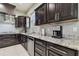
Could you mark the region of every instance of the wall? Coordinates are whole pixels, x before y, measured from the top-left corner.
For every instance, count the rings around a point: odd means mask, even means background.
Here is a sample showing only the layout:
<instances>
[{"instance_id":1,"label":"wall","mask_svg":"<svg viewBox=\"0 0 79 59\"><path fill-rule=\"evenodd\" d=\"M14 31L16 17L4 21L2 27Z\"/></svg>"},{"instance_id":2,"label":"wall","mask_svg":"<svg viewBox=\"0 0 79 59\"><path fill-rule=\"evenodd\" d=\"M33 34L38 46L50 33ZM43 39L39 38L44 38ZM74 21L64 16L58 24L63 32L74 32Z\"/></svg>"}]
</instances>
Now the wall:
<instances>
[{"instance_id":1,"label":"wall","mask_svg":"<svg viewBox=\"0 0 79 59\"><path fill-rule=\"evenodd\" d=\"M14 32L12 33L17 32L23 32L23 28L15 28L15 25L13 24L9 24L3 23L5 24L1 23L3 24L0 23L0 33L6 33L10 32L8 33Z\"/></svg>"}]
</instances>

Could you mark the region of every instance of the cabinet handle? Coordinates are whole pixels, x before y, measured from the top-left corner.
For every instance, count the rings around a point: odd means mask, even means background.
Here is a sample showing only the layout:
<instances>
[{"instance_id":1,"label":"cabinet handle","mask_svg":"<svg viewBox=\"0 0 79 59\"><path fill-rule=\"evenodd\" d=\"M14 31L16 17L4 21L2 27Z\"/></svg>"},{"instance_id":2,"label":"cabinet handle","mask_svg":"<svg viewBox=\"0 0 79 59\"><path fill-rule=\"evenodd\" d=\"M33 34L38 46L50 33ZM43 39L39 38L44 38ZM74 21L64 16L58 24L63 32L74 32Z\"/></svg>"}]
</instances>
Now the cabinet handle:
<instances>
[{"instance_id":1,"label":"cabinet handle","mask_svg":"<svg viewBox=\"0 0 79 59\"><path fill-rule=\"evenodd\" d=\"M55 13L55 20L57 20L57 13Z\"/></svg>"},{"instance_id":2,"label":"cabinet handle","mask_svg":"<svg viewBox=\"0 0 79 59\"><path fill-rule=\"evenodd\" d=\"M55 13L55 21L59 21L59 13Z\"/></svg>"},{"instance_id":3,"label":"cabinet handle","mask_svg":"<svg viewBox=\"0 0 79 59\"><path fill-rule=\"evenodd\" d=\"M57 18L58 22L59 20L59 13L57 13L58 20Z\"/></svg>"}]
</instances>

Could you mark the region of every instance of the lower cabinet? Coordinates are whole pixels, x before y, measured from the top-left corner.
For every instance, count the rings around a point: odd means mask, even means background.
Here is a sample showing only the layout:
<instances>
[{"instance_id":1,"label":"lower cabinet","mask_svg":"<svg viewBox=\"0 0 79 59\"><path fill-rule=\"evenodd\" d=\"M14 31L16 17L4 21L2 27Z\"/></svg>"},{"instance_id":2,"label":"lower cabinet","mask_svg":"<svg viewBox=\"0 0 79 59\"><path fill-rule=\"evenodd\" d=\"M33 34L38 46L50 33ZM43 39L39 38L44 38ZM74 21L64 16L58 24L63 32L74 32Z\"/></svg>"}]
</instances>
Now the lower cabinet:
<instances>
[{"instance_id":1,"label":"lower cabinet","mask_svg":"<svg viewBox=\"0 0 79 59\"><path fill-rule=\"evenodd\" d=\"M25 35L21 35L21 37L20 42L23 47L27 50L27 36Z\"/></svg>"},{"instance_id":2,"label":"lower cabinet","mask_svg":"<svg viewBox=\"0 0 79 59\"><path fill-rule=\"evenodd\" d=\"M77 52L79 51L72 49L65 47L52 43L47 43L47 55L50 56L77 56L79 54Z\"/></svg>"},{"instance_id":3,"label":"lower cabinet","mask_svg":"<svg viewBox=\"0 0 79 59\"><path fill-rule=\"evenodd\" d=\"M34 55L37 56L77 56L78 55L78 51L73 49L68 48L60 45L48 42L38 39L35 40L35 44Z\"/></svg>"},{"instance_id":4,"label":"lower cabinet","mask_svg":"<svg viewBox=\"0 0 79 59\"><path fill-rule=\"evenodd\" d=\"M0 35L0 48L6 47L9 46L15 45L19 43L16 37L16 34L6 34L8 35L4 34L2 35Z\"/></svg>"},{"instance_id":5,"label":"lower cabinet","mask_svg":"<svg viewBox=\"0 0 79 59\"><path fill-rule=\"evenodd\" d=\"M16 38L18 41L20 45L21 43L21 34L16 34Z\"/></svg>"},{"instance_id":6,"label":"lower cabinet","mask_svg":"<svg viewBox=\"0 0 79 59\"><path fill-rule=\"evenodd\" d=\"M24 45L24 47L27 51L27 35L25 38Z\"/></svg>"},{"instance_id":7,"label":"lower cabinet","mask_svg":"<svg viewBox=\"0 0 79 59\"><path fill-rule=\"evenodd\" d=\"M38 56L46 56L46 42L38 39L36 39L35 42L35 49L34 50L35 54L33 55Z\"/></svg>"},{"instance_id":8,"label":"lower cabinet","mask_svg":"<svg viewBox=\"0 0 79 59\"><path fill-rule=\"evenodd\" d=\"M59 54L52 52L54 51L48 50L48 56L60 56L62 55L57 55Z\"/></svg>"},{"instance_id":9,"label":"lower cabinet","mask_svg":"<svg viewBox=\"0 0 79 59\"><path fill-rule=\"evenodd\" d=\"M14 45L19 44L19 43L23 45L23 46L28 52L30 56L78 56L78 51L73 49L68 48L57 44L52 43L38 39L33 37L19 34L6 34L8 35L4 34L2 35L0 35L0 48L6 47Z\"/></svg>"}]
</instances>

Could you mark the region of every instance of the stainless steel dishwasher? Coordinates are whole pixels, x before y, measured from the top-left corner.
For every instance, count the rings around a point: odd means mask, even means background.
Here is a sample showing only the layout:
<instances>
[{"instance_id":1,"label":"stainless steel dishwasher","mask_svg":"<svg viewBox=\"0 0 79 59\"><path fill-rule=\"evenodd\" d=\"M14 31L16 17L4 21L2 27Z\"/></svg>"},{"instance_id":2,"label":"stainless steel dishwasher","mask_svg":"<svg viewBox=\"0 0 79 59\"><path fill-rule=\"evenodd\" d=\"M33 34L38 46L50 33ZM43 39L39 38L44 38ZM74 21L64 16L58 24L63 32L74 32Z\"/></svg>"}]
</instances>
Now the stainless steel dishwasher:
<instances>
[{"instance_id":1,"label":"stainless steel dishwasher","mask_svg":"<svg viewBox=\"0 0 79 59\"><path fill-rule=\"evenodd\" d=\"M34 38L29 36L28 35L27 42L27 49L30 56L34 56Z\"/></svg>"}]
</instances>

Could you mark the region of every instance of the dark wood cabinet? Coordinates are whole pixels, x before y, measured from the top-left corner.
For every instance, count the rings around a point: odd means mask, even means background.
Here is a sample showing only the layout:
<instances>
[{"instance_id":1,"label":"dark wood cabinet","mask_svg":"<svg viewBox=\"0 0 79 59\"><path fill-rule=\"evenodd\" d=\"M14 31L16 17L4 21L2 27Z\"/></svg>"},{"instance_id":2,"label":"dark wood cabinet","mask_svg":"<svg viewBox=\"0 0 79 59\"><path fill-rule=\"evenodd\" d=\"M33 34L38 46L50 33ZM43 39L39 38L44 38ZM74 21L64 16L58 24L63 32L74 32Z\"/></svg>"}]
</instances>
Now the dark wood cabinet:
<instances>
[{"instance_id":1,"label":"dark wood cabinet","mask_svg":"<svg viewBox=\"0 0 79 59\"><path fill-rule=\"evenodd\" d=\"M78 51L73 49L72 49L62 46L52 43L49 43L48 41L47 46L47 55L50 56L77 56L78 55Z\"/></svg>"},{"instance_id":2,"label":"dark wood cabinet","mask_svg":"<svg viewBox=\"0 0 79 59\"><path fill-rule=\"evenodd\" d=\"M34 55L37 56L77 56L78 55L78 51L73 49L69 48L56 44L44 41L39 39L35 39L34 47L35 45L34 50Z\"/></svg>"},{"instance_id":3,"label":"dark wood cabinet","mask_svg":"<svg viewBox=\"0 0 79 59\"><path fill-rule=\"evenodd\" d=\"M2 35L0 35L0 48L1 48L14 45L19 44L19 42L16 37L16 34L6 34L8 35L4 34Z\"/></svg>"},{"instance_id":4,"label":"dark wood cabinet","mask_svg":"<svg viewBox=\"0 0 79 59\"><path fill-rule=\"evenodd\" d=\"M34 52L35 54L33 55L38 56L46 56L46 42L38 39L36 39L34 44L35 44Z\"/></svg>"},{"instance_id":5,"label":"dark wood cabinet","mask_svg":"<svg viewBox=\"0 0 79 59\"><path fill-rule=\"evenodd\" d=\"M59 21L68 20L73 19L77 19L78 15L78 4L76 3L57 3L56 6L56 14L58 14L58 17Z\"/></svg>"},{"instance_id":6,"label":"dark wood cabinet","mask_svg":"<svg viewBox=\"0 0 79 59\"><path fill-rule=\"evenodd\" d=\"M18 41L20 45L22 43L21 38L21 34L16 34L16 38Z\"/></svg>"},{"instance_id":7,"label":"dark wood cabinet","mask_svg":"<svg viewBox=\"0 0 79 59\"><path fill-rule=\"evenodd\" d=\"M20 41L22 46L27 50L27 36L25 35L21 35L21 40Z\"/></svg>"},{"instance_id":8,"label":"dark wood cabinet","mask_svg":"<svg viewBox=\"0 0 79 59\"><path fill-rule=\"evenodd\" d=\"M55 7L55 3L48 3L47 6L47 23L55 22L55 17L56 19L55 14L56 8Z\"/></svg>"},{"instance_id":9,"label":"dark wood cabinet","mask_svg":"<svg viewBox=\"0 0 79 59\"><path fill-rule=\"evenodd\" d=\"M40 6L35 10L36 20L36 25L39 25L47 23L46 22L46 16L47 8L47 4L43 3L45 4L43 4Z\"/></svg>"},{"instance_id":10,"label":"dark wood cabinet","mask_svg":"<svg viewBox=\"0 0 79 59\"><path fill-rule=\"evenodd\" d=\"M16 39L18 40L19 44L21 44L27 51L27 36L25 35L20 34L16 34Z\"/></svg>"},{"instance_id":11,"label":"dark wood cabinet","mask_svg":"<svg viewBox=\"0 0 79 59\"><path fill-rule=\"evenodd\" d=\"M15 20L15 27L25 27L26 25L26 16L18 16Z\"/></svg>"},{"instance_id":12,"label":"dark wood cabinet","mask_svg":"<svg viewBox=\"0 0 79 59\"><path fill-rule=\"evenodd\" d=\"M36 17L36 25L39 25L49 23L57 22L62 21L74 19L72 20L77 19L78 19L78 3L46 3L44 4L43 4L40 6L35 10L36 14L35 13Z\"/></svg>"},{"instance_id":13,"label":"dark wood cabinet","mask_svg":"<svg viewBox=\"0 0 79 59\"><path fill-rule=\"evenodd\" d=\"M30 17L28 16L19 16L15 18L15 27L19 27L24 29L24 32L27 32L27 29L29 29L31 24Z\"/></svg>"},{"instance_id":14,"label":"dark wood cabinet","mask_svg":"<svg viewBox=\"0 0 79 59\"><path fill-rule=\"evenodd\" d=\"M23 35L21 35L21 39L20 40L22 45L24 45L25 40L25 36Z\"/></svg>"}]
</instances>

